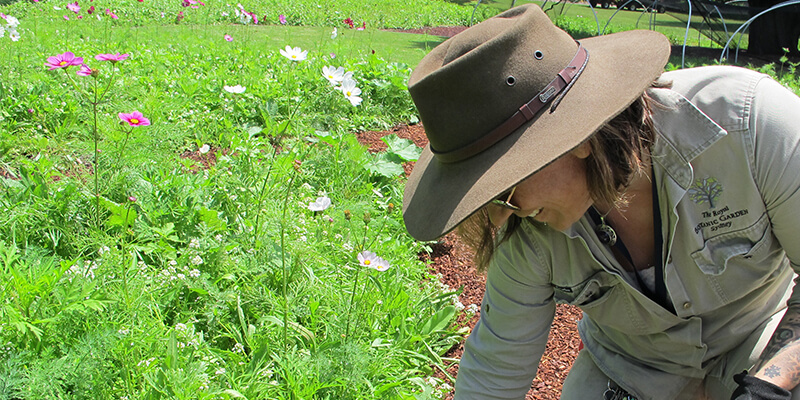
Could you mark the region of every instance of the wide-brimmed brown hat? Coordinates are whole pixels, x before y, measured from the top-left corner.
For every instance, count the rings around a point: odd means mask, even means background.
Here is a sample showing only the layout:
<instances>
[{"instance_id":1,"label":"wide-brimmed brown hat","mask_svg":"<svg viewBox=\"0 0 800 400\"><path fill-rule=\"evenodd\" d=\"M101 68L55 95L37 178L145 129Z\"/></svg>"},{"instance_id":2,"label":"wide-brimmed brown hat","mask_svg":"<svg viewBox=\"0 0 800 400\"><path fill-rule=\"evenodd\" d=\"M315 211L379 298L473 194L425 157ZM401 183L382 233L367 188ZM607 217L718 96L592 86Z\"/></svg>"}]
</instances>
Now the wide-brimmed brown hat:
<instances>
[{"instance_id":1,"label":"wide-brimmed brown hat","mask_svg":"<svg viewBox=\"0 0 800 400\"><path fill-rule=\"evenodd\" d=\"M409 91L417 107L429 141L407 182L404 195L403 214L409 234L420 240L432 240L446 233L497 196L579 145L606 123L626 108L661 74L670 54L670 43L658 32L639 30L583 39L578 42L554 25L537 5L524 5L507 11L470 28L438 45L423 59L412 73L409 82Z\"/></svg>"}]
</instances>

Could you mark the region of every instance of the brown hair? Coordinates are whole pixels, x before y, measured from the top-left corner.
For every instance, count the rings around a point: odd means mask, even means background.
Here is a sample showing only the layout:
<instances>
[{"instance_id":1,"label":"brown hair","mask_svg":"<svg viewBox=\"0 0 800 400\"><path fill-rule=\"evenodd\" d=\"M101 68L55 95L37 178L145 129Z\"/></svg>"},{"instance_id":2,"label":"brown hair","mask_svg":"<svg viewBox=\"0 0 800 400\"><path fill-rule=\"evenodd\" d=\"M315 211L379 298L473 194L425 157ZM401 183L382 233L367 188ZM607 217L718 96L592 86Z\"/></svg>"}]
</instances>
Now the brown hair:
<instances>
[{"instance_id":1,"label":"brown hair","mask_svg":"<svg viewBox=\"0 0 800 400\"><path fill-rule=\"evenodd\" d=\"M645 91L639 98L587 140L592 152L586 159L587 181L591 198L596 203L623 207L626 203L624 194L633 177L644 168L644 157L648 156L650 146L654 143L656 132L651 116L652 107L658 104ZM479 271L485 271L493 255L496 245L509 238L516 230L522 222L521 218L513 214L509 218L504 227L496 227L490 222L487 209L483 207L457 226L457 234L474 252L474 260ZM656 81L651 87L668 87L671 85ZM500 241L496 242L497 234L502 234Z\"/></svg>"}]
</instances>

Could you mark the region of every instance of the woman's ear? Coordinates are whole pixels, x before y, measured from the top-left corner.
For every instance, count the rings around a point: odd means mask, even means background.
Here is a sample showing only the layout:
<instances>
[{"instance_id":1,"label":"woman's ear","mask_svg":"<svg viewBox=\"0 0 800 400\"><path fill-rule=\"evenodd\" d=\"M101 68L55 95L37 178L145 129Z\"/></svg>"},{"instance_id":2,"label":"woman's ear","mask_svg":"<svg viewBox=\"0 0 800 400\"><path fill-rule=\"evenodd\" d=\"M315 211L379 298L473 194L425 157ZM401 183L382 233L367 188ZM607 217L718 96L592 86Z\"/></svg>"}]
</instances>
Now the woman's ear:
<instances>
[{"instance_id":1,"label":"woman's ear","mask_svg":"<svg viewBox=\"0 0 800 400\"><path fill-rule=\"evenodd\" d=\"M583 159L587 158L591 153L591 147L590 143L587 141L574 148L571 152L572 154L578 158Z\"/></svg>"}]
</instances>

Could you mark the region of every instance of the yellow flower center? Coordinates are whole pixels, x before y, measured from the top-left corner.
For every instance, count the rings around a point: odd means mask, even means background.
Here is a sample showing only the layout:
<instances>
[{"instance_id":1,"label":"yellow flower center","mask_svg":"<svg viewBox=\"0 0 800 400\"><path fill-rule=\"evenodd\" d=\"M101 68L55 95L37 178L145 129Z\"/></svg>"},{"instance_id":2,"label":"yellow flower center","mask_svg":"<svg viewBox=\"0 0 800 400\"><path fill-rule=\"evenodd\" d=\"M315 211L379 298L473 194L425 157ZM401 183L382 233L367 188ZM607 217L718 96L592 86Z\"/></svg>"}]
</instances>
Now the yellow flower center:
<instances>
[{"instance_id":1,"label":"yellow flower center","mask_svg":"<svg viewBox=\"0 0 800 400\"><path fill-rule=\"evenodd\" d=\"M291 57L294 59L298 58L297 57L297 55L292 55Z\"/></svg>"},{"instance_id":2,"label":"yellow flower center","mask_svg":"<svg viewBox=\"0 0 800 400\"><path fill-rule=\"evenodd\" d=\"M371 263L371 261L369 260L365 260L364 263L366 265L370 265Z\"/></svg>"},{"instance_id":3,"label":"yellow flower center","mask_svg":"<svg viewBox=\"0 0 800 400\"><path fill-rule=\"evenodd\" d=\"M59 66L63 66L67 64L67 62L65 61L61 61L59 64Z\"/></svg>"},{"instance_id":4,"label":"yellow flower center","mask_svg":"<svg viewBox=\"0 0 800 400\"><path fill-rule=\"evenodd\" d=\"M352 92L350 91L345 92L348 94L346 94L348 97L351 96Z\"/></svg>"},{"instance_id":5,"label":"yellow flower center","mask_svg":"<svg viewBox=\"0 0 800 400\"><path fill-rule=\"evenodd\" d=\"M137 124L141 121L137 120L139 119L133 118L129 121L133 124Z\"/></svg>"}]
</instances>

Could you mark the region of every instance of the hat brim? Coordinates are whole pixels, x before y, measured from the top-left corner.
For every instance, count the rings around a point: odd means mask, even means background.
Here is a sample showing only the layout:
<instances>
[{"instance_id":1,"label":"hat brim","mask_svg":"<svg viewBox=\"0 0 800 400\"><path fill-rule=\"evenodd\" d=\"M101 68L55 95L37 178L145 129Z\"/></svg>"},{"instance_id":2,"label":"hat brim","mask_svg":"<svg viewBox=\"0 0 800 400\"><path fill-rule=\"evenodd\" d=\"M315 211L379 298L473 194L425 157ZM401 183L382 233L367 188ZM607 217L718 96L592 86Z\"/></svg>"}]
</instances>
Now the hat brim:
<instances>
[{"instance_id":1,"label":"hat brim","mask_svg":"<svg viewBox=\"0 0 800 400\"><path fill-rule=\"evenodd\" d=\"M458 163L440 163L426 145L412 172L405 187L403 215L408 232L417 240L433 240L447 233L502 192L515 185L582 143L609 121L630 105L662 73L670 54L670 42L661 34L653 31L635 30L579 40L589 53L589 60L585 69L553 113L546 111L485 151Z\"/></svg>"}]
</instances>

